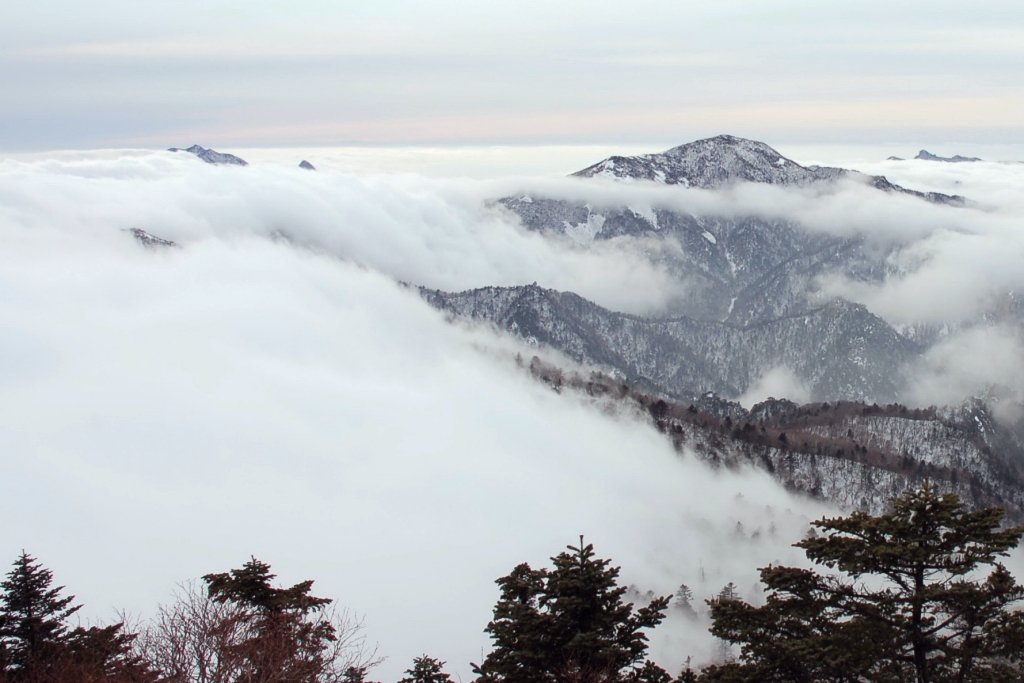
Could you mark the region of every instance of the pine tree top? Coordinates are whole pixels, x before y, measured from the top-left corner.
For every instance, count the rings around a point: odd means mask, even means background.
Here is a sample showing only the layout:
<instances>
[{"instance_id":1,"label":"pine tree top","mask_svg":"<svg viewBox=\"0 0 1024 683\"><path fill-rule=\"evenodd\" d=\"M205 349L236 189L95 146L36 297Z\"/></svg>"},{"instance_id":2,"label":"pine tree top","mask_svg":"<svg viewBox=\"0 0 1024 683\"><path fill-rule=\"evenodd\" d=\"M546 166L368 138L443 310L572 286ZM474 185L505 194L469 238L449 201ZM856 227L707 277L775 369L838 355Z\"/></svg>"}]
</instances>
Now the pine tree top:
<instances>
[{"instance_id":1,"label":"pine tree top","mask_svg":"<svg viewBox=\"0 0 1024 683\"><path fill-rule=\"evenodd\" d=\"M646 654L647 638L643 630L660 624L669 598L656 598L647 606L634 610L633 605L622 600L627 588L618 584L619 567L611 567L611 561L597 558L591 544L584 544L582 537L579 546L567 546L567 550L552 558L553 569L534 569L524 563L496 582L501 587L501 597L494 609L494 617L485 630L494 641L494 649L480 666L473 665L482 682L531 683L575 676L601 675L617 681L623 671L640 667Z\"/></svg>"},{"instance_id":2,"label":"pine tree top","mask_svg":"<svg viewBox=\"0 0 1024 683\"><path fill-rule=\"evenodd\" d=\"M68 631L64 621L79 610L80 606L72 605L75 596L62 597L63 586L52 587L53 573L23 550L0 587L3 591L0 613L0 637L9 660L15 668L26 667L34 660L40 657L43 650L62 640Z\"/></svg>"},{"instance_id":3,"label":"pine tree top","mask_svg":"<svg viewBox=\"0 0 1024 683\"><path fill-rule=\"evenodd\" d=\"M870 573L880 573L899 583L918 572L924 572L924 578L929 579L940 574L950 577L967 575L980 565L991 564L1017 545L1024 534L1024 527L1000 529L1005 511L994 507L972 512L967 510L956 494L939 494L934 485L926 482L921 489L908 491L894 501L892 513L875 517L862 512L856 512L845 518L824 519L814 523L825 535L801 541L795 545L804 549L809 559L832 568L837 568L855 577Z\"/></svg>"},{"instance_id":4,"label":"pine tree top","mask_svg":"<svg viewBox=\"0 0 1024 683\"><path fill-rule=\"evenodd\" d=\"M302 614L319 611L333 601L329 599L312 596L310 592L314 582L310 580L303 581L288 588L276 588L270 583L277 576L271 572L269 565L253 557L239 569L233 569L225 573L207 574L202 577L207 584L209 596L217 602L232 602L270 614L285 612L297 612Z\"/></svg>"}]
</instances>

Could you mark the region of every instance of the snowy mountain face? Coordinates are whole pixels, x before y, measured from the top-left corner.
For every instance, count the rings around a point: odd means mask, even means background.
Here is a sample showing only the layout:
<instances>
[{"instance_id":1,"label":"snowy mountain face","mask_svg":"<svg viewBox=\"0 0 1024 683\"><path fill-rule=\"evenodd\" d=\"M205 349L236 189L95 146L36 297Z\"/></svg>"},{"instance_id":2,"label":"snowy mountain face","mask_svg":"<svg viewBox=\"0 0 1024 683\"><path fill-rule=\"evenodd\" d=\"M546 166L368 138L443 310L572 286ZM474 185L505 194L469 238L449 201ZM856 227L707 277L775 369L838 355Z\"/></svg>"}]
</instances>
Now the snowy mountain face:
<instances>
[{"instance_id":1,"label":"snowy mountain face","mask_svg":"<svg viewBox=\"0 0 1024 683\"><path fill-rule=\"evenodd\" d=\"M892 496L928 477L961 494L974 505L1005 504L1018 519L1024 517L1024 432L996 424L983 403L976 402L954 409L911 411L895 402L906 389L905 373L944 332L936 326L914 325L898 331L862 306L824 296L818 283L827 274L874 285L900 273L893 257L903 245L878 246L860 237L837 237L809 231L796 224L753 216L694 215L650 206L594 206L560 199L520 196L499 200L527 229L585 246L599 240L629 241L687 285L683 296L669 316L646 318L611 311L573 294L533 286L484 288L456 293L420 290L425 299L454 318L482 321L520 337L539 349L552 348L595 370L595 376L576 379L576 387L593 395L631 396L651 411L659 428L709 461L727 466L760 465L790 487L854 508L878 512ZM621 182L646 181L711 190L742 182L805 186L855 178L883 192L900 192L937 204L964 205L961 197L907 190L883 178L837 168L798 165L764 144L726 135L677 147L661 154L609 158L574 175L583 178L606 178ZM768 371L784 367L816 403L805 406L773 400L747 411L727 398L740 396ZM1024 320L1024 307L1011 298L979 316ZM557 368L534 372L558 389L568 376Z\"/></svg>"},{"instance_id":2,"label":"snowy mountain face","mask_svg":"<svg viewBox=\"0 0 1024 683\"><path fill-rule=\"evenodd\" d=\"M610 311L571 293L536 287L488 287L456 294L423 290L424 297L453 317L484 321L539 346L559 350L579 362L661 396L700 401L707 392L726 397L739 397L772 369L785 368L816 401L894 402L907 390L905 373L946 330L922 324L897 330L862 306L825 296L818 285L822 276L836 274L853 281L877 284L898 273L891 257L901 245L880 248L859 237L841 238L808 231L790 222L760 218L694 215L652 207L622 206L601 209L564 200L522 196L499 200L531 230L586 245L598 240L638 241L650 258L687 284L682 296L668 316L645 318ZM856 173L842 169L800 166L762 143L722 136L677 147L663 154L610 158L576 174L583 178L604 177L622 181L644 180L713 189L738 181L798 185L828 182ZM863 177L881 191L910 193L926 201L957 204L961 198L913 192L889 183L884 177ZM1021 318L1021 306L1009 306L1007 316Z\"/></svg>"},{"instance_id":3,"label":"snowy mountain face","mask_svg":"<svg viewBox=\"0 0 1024 683\"><path fill-rule=\"evenodd\" d=\"M748 325L790 315L797 315L823 304L815 283L822 275L837 274L847 279L878 283L894 272L889 258L898 246L883 251L859 238L841 238L810 232L792 223L753 216L735 217L690 214L648 206L625 206L597 209L588 204L540 197L518 196L499 200L500 204L514 213L526 228L545 234L566 236L582 245L607 239L645 238L644 251L688 286L674 312L700 319ZM856 177L882 191L905 193L936 203L962 205L962 197L912 191L893 184L881 176L868 176L844 169L798 165L764 144L726 135L680 146L664 153L634 157L613 157L574 174L585 178L604 177L623 182L642 180L710 189L740 182L803 186ZM652 243L664 247L659 253Z\"/></svg>"},{"instance_id":4,"label":"snowy mountain face","mask_svg":"<svg viewBox=\"0 0 1024 683\"><path fill-rule=\"evenodd\" d=\"M826 273L839 273L850 279L878 282L891 272L887 254L865 248L861 239L845 239L810 233L791 223L754 217L726 217L693 215L646 207L624 207L600 210L563 200L518 197L501 200L502 204L517 214L525 228L551 235L564 235L585 246L596 240L644 238L644 251L687 286L675 312L701 319L725 321L743 325L799 313L822 303L814 281Z\"/></svg>"},{"instance_id":5,"label":"snowy mountain face","mask_svg":"<svg viewBox=\"0 0 1024 683\"><path fill-rule=\"evenodd\" d=\"M601 177L622 180L644 180L709 189L740 181L790 185L804 185L841 176L842 169L812 167L806 168L784 157L764 143L724 135L681 145L663 153L629 157L613 156L574 174L580 177Z\"/></svg>"},{"instance_id":6,"label":"snowy mountain face","mask_svg":"<svg viewBox=\"0 0 1024 683\"><path fill-rule=\"evenodd\" d=\"M173 247L178 247L178 244L173 241L158 237L138 228L131 228L130 232L137 242L148 248L157 249Z\"/></svg>"},{"instance_id":7,"label":"snowy mountain face","mask_svg":"<svg viewBox=\"0 0 1024 683\"><path fill-rule=\"evenodd\" d=\"M168 151L174 152L183 151L194 154L203 161L212 164L236 165L245 166L249 164L246 161L234 155L225 153L221 153L211 149L204 148L195 144L187 149L171 148Z\"/></svg>"},{"instance_id":8,"label":"snowy mountain face","mask_svg":"<svg viewBox=\"0 0 1024 683\"><path fill-rule=\"evenodd\" d=\"M726 135L722 135L678 146L662 153L628 157L613 156L574 174L578 177L594 177L630 181L643 180L707 189L714 189L739 182L750 182L780 185L804 186L846 178L858 179L881 190L911 194L939 203L962 203L964 198L936 193L923 193L907 189L891 183L882 176L871 176L841 168L814 166L805 167L783 156L765 143Z\"/></svg>"},{"instance_id":9,"label":"snowy mountain face","mask_svg":"<svg viewBox=\"0 0 1024 683\"><path fill-rule=\"evenodd\" d=\"M579 362L667 396L692 398L710 391L723 396L740 396L770 368L787 367L817 400L859 400L889 402L897 398L902 387L902 369L920 353L920 347L859 305L836 300L798 314L741 325L683 317L646 318L610 311L576 295L531 285L519 287L490 287L459 293L420 290L423 296L436 307L455 317L487 322L538 345L558 349Z\"/></svg>"}]
</instances>

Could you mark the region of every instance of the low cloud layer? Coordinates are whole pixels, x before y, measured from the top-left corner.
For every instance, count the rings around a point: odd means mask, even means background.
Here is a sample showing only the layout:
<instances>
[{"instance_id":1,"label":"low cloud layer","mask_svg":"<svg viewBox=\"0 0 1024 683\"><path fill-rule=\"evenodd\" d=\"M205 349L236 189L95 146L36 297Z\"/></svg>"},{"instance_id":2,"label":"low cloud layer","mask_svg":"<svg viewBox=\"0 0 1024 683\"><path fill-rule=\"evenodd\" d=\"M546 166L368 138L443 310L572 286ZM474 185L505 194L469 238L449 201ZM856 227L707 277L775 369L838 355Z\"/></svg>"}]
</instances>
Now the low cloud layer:
<instances>
[{"instance_id":1,"label":"low cloud layer","mask_svg":"<svg viewBox=\"0 0 1024 683\"><path fill-rule=\"evenodd\" d=\"M82 237L113 244L122 240L118 231L136 227L185 245L213 237L230 240L253 235L279 236L382 272L397 279L434 288L458 290L491 285L520 285L535 281L544 286L574 291L613 309L641 313L659 310L684 286L650 263L641 251L603 245L591 250L553 242L518 228L511 217L485 206L484 198L498 186L481 182L428 180L418 176L311 172L268 164L242 168L209 166L186 154L155 153L130 156L114 155L57 161L9 162L0 163L0 215L9 220L24 220L42 229L73 227Z\"/></svg>"},{"instance_id":2,"label":"low cloud layer","mask_svg":"<svg viewBox=\"0 0 1024 683\"><path fill-rule=\"evenodd\" d=\"M669 201L723 208L737 204L796 217L815 210L825 229L848 230L887 216L877 235L906 223L906 235L929 236L930 216L953 216L947 235L972 226L985 240L984 220L1008 221L1002 210L956 212L884 196L853 218L845 209L871 193L854 185L826 198L754 187L723 196L641 187L590 190L573 181L432 182L417 177L305 172L268 164L241 169L208 167L186 155L143 154L0 164L0 429L5 447L5 475L0 482L0 552L12 560L22 547L39 556L97 617L123 606L145 617L183 579L239 565L252 554L272 564L285 582L317 578L317 591L367 615L368 634L390 658L379 675L390 681L422 651L444 659L465 678L487 642L482 632L497 594L493 581L524 559L539 565L581 534L623 567L624 580L666 595L686 581L700 600L734 580L746 598L758 599L757 566L801 562L791 545L824 508L786 493L763 473L713 472L688 456L681 457L642 419L600 410L573 395L554 395L513 364L514 341L448 324L397 279L448 289L530 282L576 291L616 310L655 311L678 286L619 241L587 250L526 233L482 201L519 188L553 188L639 204ZM962 338L977 368L962 365L958 348L938 346L925 362L933 378L918 387L929 396L950 376L995 378L1017 350L1012 334L993 337ZM689 653L703 660L714 650L704 624L675 619L654 638L657 659L675 669ZM135 226L181 243L181 249L146 250L124 230ZM765 374L759 393L799 393L784 369Z\"/></svg>"},{"instance_id":3,"label":"low cloud layer","mask_svg":"<svg viewBox=\"0 0 1024 683\"><path fill-rule=\"evenodd\" d=\"M496 180L458 180L354 171L353 158L366 159L365 152L324 151L320 173L307 173L280 162L291 153L263 151L262 161L244 169L207 166L189 155L145 152L83 153L0 163L0 216L44 229L65 226L108 244L122 244L120 229L138 227L188 246L212 238L230 241L254 235L280 237L412 283L449 290L530 283L576 292L611 309L641 314L664 314L686 295L687 284L653 263L657 245L636 240L599 241L589 247L544 238L518 228L515 218L488 201L518 192L590 203L596 209L626 206L649 212L654 208L728 216L754 215L799 223L807 229L840 236L860 236L879 249L894 249L891 266L895 274L881 286L827 276L819 283L826 293L859 302L894 325L957 329L984 325L1014 306L1024 288L1024 232L1024 164L991 163L958 164L912 161L857 165L866 173L883 174L911 188L964 194L972 203L964 208L934 205L914 197L883 193L855 180L814 188L788 188L751 184L715 192L661 186L554 177L515 177ZM951 356L938 366L926 363L913 370L911 399L928 405L951 397L946 389L929 398L926 387L957 387L961 398L985 390L992 372L980 373L968 359ZM377 156L417 169L416 153L385 150ZM510 168L527 168L530 156L520 151ZM451 153L457 164L480 156L464 151ZM556 152L545 148L537 156L547 160ZM1010 365L995 374L1014 378ZM1024 395L1024 387L1013 385L1010 392ZM1000 339L1013 331L1004 324Z\"/></svg>"},{"instance_id":4,"label":"low cloud layer","mask_svg":"<svg viewBox=\"0 0 1024 683\"><path fill-rule=\"evenodd\" d=\"M674 449L642 419L596 410L584 400L551 392L514 364L512 341L450 324L393 278L420 276L437 285L456 286L530 267L566 278L611 277L595 252L565 255L485 216L481 226L424 189L403 192L378 179L298 176L278 171L210 169L170 158L76 165L6 166L0 222L0 420L6 474L0 481L0 556L12 559L23 548L39 556L87 607L87 616L109 617L116 606L146 617L180 580L238 566L253 554L274 566L285 583L314 577L317 591L366 615L369 636L389 658L378 675L391 681L422 651L440 657L465 678L487 644L483 631L498 593L492 581L523 560L540 565L581 534L623 567L624 580L667 595L686 581L701 600L733 580L748 598L757 599L756 568L770 562L800 562L800 553L789 546L825 508L789 495L763 473L716 473ZM704 659L714 648L704 624L676 620L655 639L658 660L676 669L688 653ZM135 225L181 242L181 249L147 250L122 230ZM276 230L317 241L322 253L265 238Z\"/></svg>"}]
</instances>

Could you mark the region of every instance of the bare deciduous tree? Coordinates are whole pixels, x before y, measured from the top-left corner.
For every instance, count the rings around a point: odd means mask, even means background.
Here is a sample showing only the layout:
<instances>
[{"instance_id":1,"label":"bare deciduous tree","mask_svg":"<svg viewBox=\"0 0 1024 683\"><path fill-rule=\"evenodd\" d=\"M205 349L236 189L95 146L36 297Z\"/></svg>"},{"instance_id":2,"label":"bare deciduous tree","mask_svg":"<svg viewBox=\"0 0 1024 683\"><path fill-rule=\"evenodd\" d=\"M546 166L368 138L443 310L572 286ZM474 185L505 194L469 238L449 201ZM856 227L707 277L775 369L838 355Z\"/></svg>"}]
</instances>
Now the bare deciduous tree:
<instances>
[{"instance_id":1,"label":"bare deciduous tree","mask_svg":"<svg viewBox=\"0 0 1024 683\"><path fill-rule=\"evenodd\" d=\"M193 581L181 585L171 604L161 606L153 621L141 630L137 643L140 653L164 674L168 683L339 683L350 667L369 668L380 662L375 649L367 643L361 618L347 610L330 606L310 616L314 629L321 624L333 627L334 637L300 661L302 666L296 667L294 631L285 627L277 631L262 624L257 638L250 614L236 603L214 601L203 584ZM290 667L276 667L271 664L288 659Z\"/></svg>"}]
</instances>

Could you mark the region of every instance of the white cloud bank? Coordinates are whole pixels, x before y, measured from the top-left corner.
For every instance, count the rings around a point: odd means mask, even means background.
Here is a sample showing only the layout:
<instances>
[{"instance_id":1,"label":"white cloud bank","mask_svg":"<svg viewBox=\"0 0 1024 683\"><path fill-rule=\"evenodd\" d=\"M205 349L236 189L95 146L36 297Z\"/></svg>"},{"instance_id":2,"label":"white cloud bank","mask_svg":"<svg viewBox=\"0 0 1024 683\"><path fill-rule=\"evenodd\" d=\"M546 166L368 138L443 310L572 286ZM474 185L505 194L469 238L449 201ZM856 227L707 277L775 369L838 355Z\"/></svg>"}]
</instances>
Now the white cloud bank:
<instances>
[{"instance_id":1,"label":"white cloud bank","mask_svg":"<svg viewBox=\"0 0 1024 683\"><path fill-rule=\"evenodd\" d=\"M968 209L937 206L912 197L883 193L855 181L831 187L798 189L749 184L721 192L565 178L520 177L496 181L428 179L418 175L354 172L353 167L366 164L367 152L324 151L322 173L298 171L286 150L263 151L264 161L244 169L208 167L189 155L145 152L83 153L0 163L0 217L48 226L67 224L89 228L93 239L120 244L119 228L139 227L187 245L215 237L229 241L250 235L286 234L296 241L407 281L443 289L528 283L574 291L609 308L642 314L664 312L684 291L686 284L672 278L644 253L651 246L640 241L598 242L589 248L557 243L517 228L511 218L485 206L485 200L517 192L571 199L601 207L631 205L724 215L761 215L841 236L861 235L882 249L902 244L890 264L897 273L881 286L827 277L822 282L825 292L858 301L895 325L961 326L980 322L979 312L996 310L1024 290L1024 201L1024 165L992 163L948 164L909 161L859 165L867 173L885 173L909 187L961 193L974 202ZM928 404L950 398L949 390L926 395L925 387L957 387L962 399L991 385L991 372L979 374L970 359L947 354L945 362L919 365L910 399ZM383 150L379 159L417 168L434 155ZM529 155L519 152L511 168L525 168ZM451 155L458 162L477 157L463 149ZM1012 366L994 374L1013 379ZM1013 385L1010 392L1024 396L1024 386Z\"/></svg>"},{"instance_id":2,"label":"white cloud bank","mask_svg":"<svg viewBox=\"0 0 1024 683\"><path fill-rule=\"evenodd\" d=\"M540 565L582 533L624 568L624 580L667 594L685 580L702 599L734 580L749 598L757 597L756 568L770 562L798 562L801 554L789 546L823 509L787 494L764 474L714 473L690 458L680 458L656 431L629 416L611 417L570 396L557 396L515 367L506 340L448 324L393 276L452 287L545 273L561 286L624 287L622 278L657 276L618 270L598 253L562 251L413 182L294 173L271 169L217 169L162 156L79 163L4 164L0 195L0 427L4 476L0 478L0 561L24 549L39 556L95 615L106 616L114 606L149 615L177 581L238 566L252 554L271 563L286 583L314 577L317 591L367 615L368 634L390 658L377 674L391 681L422 651L440 657L465 678L488 644L482 632L497 594L493 581L524 559ZM707 656L712 646L704 624L664 629L657 638L657 658L675 669L687 654ZM182 249L147 251L121 229L136 226L182 242ZM280 229L348 258L302 250L264 238Z\"/></svg>"},{"instance_id":3,"label":"white cloud bank","mask_svg":"<svg viewBox=\"0 0 1024 683\"><path fill-rule=\"evenodd\" d=\"M624 580L667 594L686 581L700 599L734 580L749 599L757 598L756 568L770 562L799 563L801 555L789 546L821 508L787 494L764 474L713 473L690 458L679 458L655 431L628 416L609 416L573 397L554 395L513 366L508 340L450 325L395 278L451 289L532 281L578 292L616 309L657 308L675 285L631 252L580 249L526 234L480 203L514 184L427 181L413 177L312 173L281 167L213 168L180 154L116 154L111 157L0 163L0 432L5 476L0 479L0 560L25 549L38 555L95 615L119 605L145 615L181 580L239 565L252 553L272 564L285 582L314 577L319 591L367 615L370 635L390 658L379 676L390 681L422 651L444 659L465 678L487 644L482 632L497 594L493 581L523 559L539 565L582 533L624 568ZM979 222L980 210L954 212L889 197L849 213L863 187L825 198L753 188L725 196L618 187L630 204L656 197L723 208L740 200L788 216L812 212L837 232L885 219L877 234L900 228L926 237L929 215ZM672 625L657 632L655 654L673 669L689 654L705 658L713 647L702 625ZM182 250L145 251L123 230L134 226L179 241ZM964 370L942 347L927 360L937 377ZM766 374L761 393L794 390L784 371ZM303 250L265 238L279 231L317 250ZM971 358L986 359L991 340L979 339ZM545 181L542 185L589 192L579 183ZM1014 343L999 339L1002 360L1014 358ZM984 362L970 377L999 375Z\"/></svg>"},{"instance_id":4,"label":"white cloud bank","mask_svg":"<svg viewBox=\"0 0 1024 683\"><path fill-rule=\"evenodd\" d=\"M458 290L489 285L518 285L535 281L544 286L571 290L612 308L640 313L659 309L677 295L681 286L637 251L607 248L585 249L558 245L520 228L500 212L485 208L483 199L499 188L493 184L467 181L431 181L415 176L315 173L277 166L211 167L186 154L150 154L25 163L9 160L0 165L0 216L46 226L74 225L90 230L94 239L112 243L120 240L117 230L136 227L186 245L214 236L229 240L250 235L285 235L299 244L317 248L406 281L435 288Z\"/></svg>"}]
</instances>

